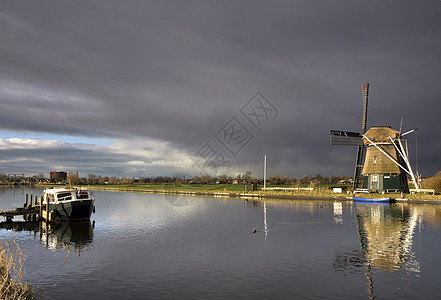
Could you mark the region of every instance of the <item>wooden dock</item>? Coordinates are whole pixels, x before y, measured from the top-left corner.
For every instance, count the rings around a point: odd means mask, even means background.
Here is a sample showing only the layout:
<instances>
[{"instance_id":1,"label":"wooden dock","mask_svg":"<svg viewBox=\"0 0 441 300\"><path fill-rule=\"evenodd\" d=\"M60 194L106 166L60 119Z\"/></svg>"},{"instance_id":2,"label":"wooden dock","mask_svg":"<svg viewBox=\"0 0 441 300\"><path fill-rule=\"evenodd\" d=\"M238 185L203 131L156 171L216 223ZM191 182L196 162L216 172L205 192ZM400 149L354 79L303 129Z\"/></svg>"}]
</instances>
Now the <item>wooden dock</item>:
<instances>
[{"instance_id":1,"label":"wooden dock","mask_svg":"<svg viewBox=\"0 0 441 300\"><path fill-rule=\"evenodd\" d=\"M17 216L23 216L24 221L33 222L42 220L46 220L51 221L53 213L49 211L48 202L46 205L42 205L43 197L38 197L36 194L35 196L26 194L25 198L25 202L23 207L15 208L11 210L6 210L0 211L0 216L6 217L6 222L12 222L13 218Z\"/></svg>"},{"instance_id":2,"label":"wooden dock","mask_svg":"<svg viewBox=\"0 0 441 300\"><path fill-rule=\"evenodd\" d=\"M38 206L26 207L20 208L16 208L12 210L8 210L0 211L0 216L8 217L21 216L19 215L25 216L29 215L38 214L40 209L40 205L36 205Z\"/></svg>"}]
</instances>

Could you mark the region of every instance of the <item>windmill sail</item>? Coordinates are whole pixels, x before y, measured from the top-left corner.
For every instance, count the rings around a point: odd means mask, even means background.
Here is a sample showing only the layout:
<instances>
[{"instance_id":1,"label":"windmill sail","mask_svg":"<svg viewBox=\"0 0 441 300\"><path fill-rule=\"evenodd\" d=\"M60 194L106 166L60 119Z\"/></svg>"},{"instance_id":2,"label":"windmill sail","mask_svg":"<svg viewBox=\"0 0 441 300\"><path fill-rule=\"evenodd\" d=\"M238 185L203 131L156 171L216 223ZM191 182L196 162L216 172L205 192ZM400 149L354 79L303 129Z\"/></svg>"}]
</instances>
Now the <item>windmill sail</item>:
<instances>
[{"instance_id":1,"label":"windmill sail","mask_svg":"<svg viewBox=\"0 0 441 300\"><path fill-rule=\"evenodd\" d=\"M330 130L330 144L333 145L362 145L363 143L362 136L358 133L354 132L342 131Z\"/></svg>"},{"instance_id":2,"label":"windmill sail","mask_svg":"<svg viewBox=\"0 0 441 300\"><path fill-rule=\"evenodd\" d=\"M362 169L363 167L363 163L365 150L365 146L363 142L362 137L366 132L367 117L368 101L369 83L362 83L363 112L362 119L362 130L361 134L354 132L342 131L330 130L330 145L353 145L358 146L354 172L354 184L353 186L354 190L358 187Z\"/></svg>"},{"instance_id":3,"label":"windmill sail","mask_svg":"<svg viewBox=\"0 0 441 300\"><path fill-rule=\"evenodd\" d=\"M358 187L360 177L363 166L363 162L365 149L365 145L363 143L358 146L357 155L354 173L354 182L353 186L354 190ZM368 101L369 83L362 83L362 90L363 106L362 129L362 134L363 136L366 132L367 117Z\"/></svg>"},{"instance_id":4,"label":"windmill sail","mask_svg":"<svg viewBox=\"0 0 441 300\"><path fill-rule=\"evenodd\" d=\"M362 133L363 135L366 131L367 117L368 101L369 83L362 83L362 88L363 106L363 110L362 129Z\"/></svg>"}]
</instances>

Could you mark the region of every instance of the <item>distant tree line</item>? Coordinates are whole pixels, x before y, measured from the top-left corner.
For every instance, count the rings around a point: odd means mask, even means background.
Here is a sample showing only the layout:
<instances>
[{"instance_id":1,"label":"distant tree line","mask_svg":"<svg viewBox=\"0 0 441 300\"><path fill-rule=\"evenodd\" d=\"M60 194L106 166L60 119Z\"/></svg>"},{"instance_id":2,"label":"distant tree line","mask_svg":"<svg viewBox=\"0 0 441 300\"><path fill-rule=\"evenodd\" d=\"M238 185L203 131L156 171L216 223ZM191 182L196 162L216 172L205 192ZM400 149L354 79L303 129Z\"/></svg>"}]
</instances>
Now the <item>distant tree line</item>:
<instances>
[{"instance_id":1,"label":"distant tree line","mask_svg":"<svg viewBox=\"0 0 441 300\"><path fill-rule=\"evenodd\" d=\"M71 184L107 184L111 185L126 184L209 184L249 184L253 183L258 184L263 184L263 179L254 177L250 171L246 171L245 173L234 176L236 177L225 175L214 176L206 175L195 176L190 178L182 177L171 177L167 176L147 177L135 178L108 176L101 176L93 174L89 174L86 178L80 178L74 174L70 175ZM273 175L268 178L266 182L269 185L282 185L287 184L291 185L320 184L336 184L343 180L347 180L351 178L347 176L323 176L319 174L315 176L304 175L302 178L278 175Z\"/></svg>"},{"instance_id":2,"label":"distant tree line","mask_svg":"<svg viewBox=\"0 0 441 300\"><path fill-rule=\"evenodd\" d=\"M24 176L21 174L12 174L0 173L0 184L25 184L42 183L50 181L45 177L45 175L41 173L37 175L29 176Z\"/></svg>"},{"instance_id":3,"label":"distant tree line","mask_svg":"<svg viewBox=\"0 0 441 300\"><path fill-rule=\"evenodd\" d=\"M135 178L111 176L105 176L90 174L86 177L81 177L76 173L71 173L68 177L72 184L78 185L99 184L103 185L138 184L227 184L251 184L253 183L263 185L263 179L254 177L250 171L234 176L222 175L216 176L205 175L195 176L190 178L182 177L171 177L167 176L147 177ZM302 178L279 175L272 175L265 181L269 185L283 185L287 184L291 185L320 184L336 184L343 180L347 180L352 177L342 176L323 176L318 174L314 176L304 175ZM3 183L58 183L60 182L52 182L42 174L35 175L30 177L12 176L0 172L0 182ZM67 184L68 180L61 182Z\"/></svg>"},{"instance_id":4,"label":"distant tree line","mask_svg":"<svg viewBox=\"0 0 441 300\"><path fill-rule=\"evenodd\" d=\"M110 176L102 176L89 173L87 177L79 177L77 173L68 175L71 183L77 185L99 184L103 185L140 184L235 184L253 184L263 185L263 179L254 177L250 171L245 172L234 177L226 175L213 176L207 175L195 176L191 178L162 176L134 178ZM268 178L266 182L269 185L315 185L319 184L332 185L338 184L343 182L347 182L353 178L349 176L324 176L318 174L314 176L304 175L302 178L279 175L273 175ZM21 174L12 174L0 173L0 184L24 184L47 183L58 183L60 182L51 182L42 172L36 175L23 177ZM433 177L424 178L422 185L423 188L434 189L437 194L441 194L441 170ZM67 183L67 180L61 183Z\"/></svg>"}]
</instances>

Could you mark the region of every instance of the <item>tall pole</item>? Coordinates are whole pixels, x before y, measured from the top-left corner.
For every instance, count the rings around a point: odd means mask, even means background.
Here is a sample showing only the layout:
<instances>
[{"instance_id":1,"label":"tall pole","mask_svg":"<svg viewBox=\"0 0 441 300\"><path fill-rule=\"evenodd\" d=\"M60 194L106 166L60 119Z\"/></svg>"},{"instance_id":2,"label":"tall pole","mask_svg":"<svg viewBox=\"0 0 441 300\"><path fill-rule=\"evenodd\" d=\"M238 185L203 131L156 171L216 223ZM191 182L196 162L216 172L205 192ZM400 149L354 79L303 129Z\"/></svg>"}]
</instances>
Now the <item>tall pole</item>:
<instances>
[{"instance_id":1,"label":"tall pole","mask_svg":"<svg viewBox=\"0 0 441 300\"><path fill-rule=\"evenodd\" d=\"M264 180L264 190L266 187L266 180L267 164L267 156L265 153L264 158L264 176L263 174Z\"/></svg>"}]
</instances>

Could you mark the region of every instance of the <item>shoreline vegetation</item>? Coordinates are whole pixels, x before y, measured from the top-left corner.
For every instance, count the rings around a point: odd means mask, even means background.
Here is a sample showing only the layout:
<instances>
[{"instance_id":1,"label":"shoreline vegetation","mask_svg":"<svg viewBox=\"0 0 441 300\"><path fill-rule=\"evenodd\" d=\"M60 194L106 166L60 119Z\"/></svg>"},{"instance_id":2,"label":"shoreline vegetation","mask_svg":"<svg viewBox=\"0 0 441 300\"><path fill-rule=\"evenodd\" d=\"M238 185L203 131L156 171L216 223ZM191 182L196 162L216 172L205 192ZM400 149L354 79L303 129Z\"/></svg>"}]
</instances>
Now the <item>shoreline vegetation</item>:
<instances>
[{"instance_id":1,"label":"shoreline vegetation","mask_svg":"<svg viewBox=\"0 0 441 300\"><path fill-rule=\"evenodd\" d=\"M271 175L266 181L266 186L278 190L262 190L264 179L254 177L250 171L238 175L234 178L226 175L220 175L213 178L209 175L195 176L191 178L181 177L171 177L165 176L133 178L109 176L98 176L90 173L87 177L80 177L77 171L73 173L59 172L61 177L48 179L41 174L26 178L10 177L0 172L0 184L16 185L21 184L28 184L40 186L65 186L69 181L75 186L87 186L93 189L133 192L206 195L211 196L240 197L297 199L307 198L332 199L346 199L351 196L353 179L349 176L323 176L319 174L313 176L305 175L301 178L278 175ZM425 194L421 192L412 194L391 193L385 194L362 193L362 197L379 198L389 197L395 199L401 199L408 201L441 201L441 171L436 173L434 177L423 177L420 188L434 191L436 195ZM333 188L342 188L342 193L333 193ZM413 188L413 184L409 182L409 188ZM311 189L307 191L301 189Z\"/></svg>"},{"instance_id":2,"label":"shoreline vegetation","mask_svg":"<svg viewBox=\"0 0 441 300\"><path fill-rule=\"evenodd\" d=\"M299 200L303 199L310 200L334 200L349 201L348 197L353 195L349 192L351 188L349 185L342 185L343 193L335 193L331 190L335 185L296 186L290 185L266 185L270 188L278 188L275 190L262 190L252 191L252 185L236 184L128 184L112 185L106 184L102 185L97 184L93 185L75 185L86 187L91 190L96 190L122 192L149 193L160 194L171 194L193 196L207 196L260 199L285 199ZM401 193L375 194L377 193L357 193L358 196L370 198L376 198L389 197L401 201L405 201L414 203L419 202L437 202L441 203L441 195L423 194L424 193L412 194L404 194L402 198ZM37 186L65 186L65 184L60 185L54 184L43 184ZM312 190L293 190L297 188L312 188Z\"/></svg>"},{"instance_id":3,"label":"shoreline vegetation","mask_svg":"<svg viewBox=\"0 0 441 300\"><path fill-rule=\"evenodd\" d=\"M14 239L14 244L12 247L9 242L0 244L0 299L20 300L35 299L35 291L29 284L23 283L22 278L24 271L24 261L25 257L18 245Z\"/></svg>"}]
</instances>

